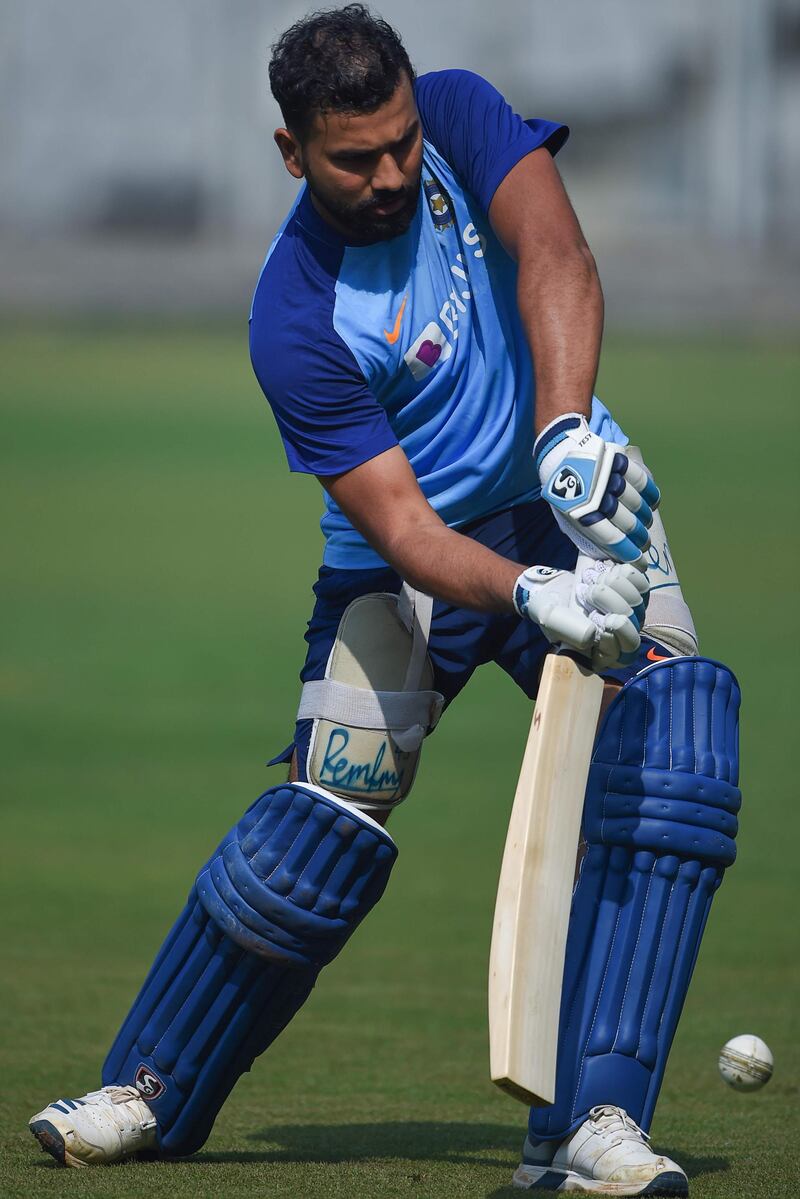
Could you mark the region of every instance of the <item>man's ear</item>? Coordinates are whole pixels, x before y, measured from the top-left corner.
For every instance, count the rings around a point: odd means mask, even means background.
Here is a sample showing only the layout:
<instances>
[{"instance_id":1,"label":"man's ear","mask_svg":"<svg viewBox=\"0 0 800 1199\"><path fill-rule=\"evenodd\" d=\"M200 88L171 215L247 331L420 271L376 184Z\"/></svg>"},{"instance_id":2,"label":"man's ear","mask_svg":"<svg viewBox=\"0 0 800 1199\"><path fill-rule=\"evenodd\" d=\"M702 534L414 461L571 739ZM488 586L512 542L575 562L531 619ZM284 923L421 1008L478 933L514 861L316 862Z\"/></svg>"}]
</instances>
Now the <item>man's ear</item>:
<instances>
[{"instance_id":1,"label":"man's ear","mask_svg":"<svg viewBox=\"0 0 800 1199\"><path fill-rule=\"evenodd\" d=\"M305 174L302 151L300 144L297 139L288 129L282 127L275 130L274 135L274 140L281 154L288 172L297 179L303 178Z\"/></svg>"}]
</instances>

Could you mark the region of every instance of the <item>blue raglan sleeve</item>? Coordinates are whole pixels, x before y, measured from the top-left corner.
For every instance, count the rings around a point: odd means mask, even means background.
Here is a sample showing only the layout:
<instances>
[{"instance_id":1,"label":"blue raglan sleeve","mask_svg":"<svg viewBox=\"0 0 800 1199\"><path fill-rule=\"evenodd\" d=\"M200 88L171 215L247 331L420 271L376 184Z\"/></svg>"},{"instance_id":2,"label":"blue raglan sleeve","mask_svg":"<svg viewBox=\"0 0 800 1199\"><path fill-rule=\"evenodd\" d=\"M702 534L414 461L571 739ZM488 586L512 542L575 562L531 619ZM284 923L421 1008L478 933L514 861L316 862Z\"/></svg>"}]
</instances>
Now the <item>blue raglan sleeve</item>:
<instances>
[{"instance_id":1,"label":"blue raglan sleeve","mask_svg":"<svg viewBox=\"0 0 800 1199\"><path fill-rule=\"evenodd\" d=\"M497 187L517 162L535 149L544 145L554 156L567 139L570 130L564 125L541 119L524 120L514 111L497 89L481 76L465 70L453 69L425 74L416 81L415 94L425 136L443 156L487 212Z\"/></svg>"},{"instance_id":2,"label":"blue raglan sleeve","mask_svg":"<svg viewBox=\"0 0 800 1199\"><path fill-rule=\"evenodd\" d=\"M274 414L285 450L290 470L324 476L345 472L398 444L384 410L371 391L353 355L332 325L332 294L326 284L302 279L292 255L279 246L262 275L254 300L250 323L250 354L254 372Z\"/></svg>"}]
</instances>

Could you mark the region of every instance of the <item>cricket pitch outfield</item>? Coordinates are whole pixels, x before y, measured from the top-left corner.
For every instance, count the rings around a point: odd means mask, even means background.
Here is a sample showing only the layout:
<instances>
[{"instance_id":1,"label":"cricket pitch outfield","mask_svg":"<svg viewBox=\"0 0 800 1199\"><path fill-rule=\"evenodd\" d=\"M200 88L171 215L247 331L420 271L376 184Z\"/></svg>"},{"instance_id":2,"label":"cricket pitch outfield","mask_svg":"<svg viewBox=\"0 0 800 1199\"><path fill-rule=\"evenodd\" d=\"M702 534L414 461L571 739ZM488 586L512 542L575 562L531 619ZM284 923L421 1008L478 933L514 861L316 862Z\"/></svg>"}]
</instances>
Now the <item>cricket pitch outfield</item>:
<instances>
[{"instance_id":1,"label":"cricket pitch outfield","mask_svg":"<svg viewBox=\"0 0 800 1199\"><path fill-rule=\"evenodd\" d=\"M495 890L509 811L530 716L529 704L495 667L479 674L427 744L414 794L390 821L402 852L386 895L285 1034L237 1087L203 1152L186 1162L60 1172L38 1151L25 1122L44 1102L94 1087L106 1048L201 861L249 802L282 776L262 764L290 739L314 575L321 549L318 484L287 472L273 421L249 371L244 323L240 329L6 328L2 334L5 522L3 569L3 978L4 1048L0 1193L4 1196L380 1196L508 1196L523 1134L524 1111L489 1083L485 979ZM693 1199L794 1196L800 1162L793 1135L798 1099L797 841L795 635L775 653L765 639L793 609L798 581L796 455L800 353L782 347L609 339L597 390L640 445L664 490L664 518L706 653L729 662L742 682L743 806L738 858L715 903L656 1115L653 1141L688 1170ZM761 1035L775 1052L775 1078L757 1095L737 1095L717 1078L716 1057L722 1042L743 1031ZM746 583L730 596L723 583L735 567ZM770 483L756 502L751 477Z\"/></svg>"}]
</instances>

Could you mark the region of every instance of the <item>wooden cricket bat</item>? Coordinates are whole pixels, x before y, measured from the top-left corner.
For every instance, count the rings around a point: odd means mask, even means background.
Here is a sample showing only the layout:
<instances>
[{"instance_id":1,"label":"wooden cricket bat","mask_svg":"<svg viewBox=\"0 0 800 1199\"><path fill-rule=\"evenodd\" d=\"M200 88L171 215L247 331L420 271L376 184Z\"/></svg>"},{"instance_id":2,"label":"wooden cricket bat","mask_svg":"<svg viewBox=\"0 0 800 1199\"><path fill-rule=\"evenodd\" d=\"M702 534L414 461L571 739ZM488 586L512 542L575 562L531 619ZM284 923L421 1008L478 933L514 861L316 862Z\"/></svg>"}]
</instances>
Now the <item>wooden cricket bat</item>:
<instances>
[{"instance_id":1,"label":"wooden cricket bat","mask_svg":"<svg viewBox=\"0 0 800 1199\"><path fill-rule=\"evenodd\" d=\"M602 679L569 657L550 652L546 659L512 810L500 874L491 945L489 980L490 1065L492 1082L527 1105L551 1104L555 1098L555 1075L559 1017L567 933L584 796L603 690Z\"/></svg>"}]
</instances>

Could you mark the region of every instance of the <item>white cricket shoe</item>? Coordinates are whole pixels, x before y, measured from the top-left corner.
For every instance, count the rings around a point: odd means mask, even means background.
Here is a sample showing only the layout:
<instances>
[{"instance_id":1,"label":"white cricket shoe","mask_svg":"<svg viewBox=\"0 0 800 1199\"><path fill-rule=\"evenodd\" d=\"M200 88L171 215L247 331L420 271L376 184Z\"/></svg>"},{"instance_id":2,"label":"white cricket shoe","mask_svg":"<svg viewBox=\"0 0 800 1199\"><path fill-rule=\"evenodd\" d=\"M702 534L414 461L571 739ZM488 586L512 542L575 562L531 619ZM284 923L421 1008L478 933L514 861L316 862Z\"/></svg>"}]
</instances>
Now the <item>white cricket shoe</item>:
<instances>
[{"instance_id":1,"label":"white cricket shoe","mask_svg":"<svg viewBox=\"0 0 800 1199\"><path fill-rule=\"evenodd\" d=\"M622 1108L604 1105L592 1108L586 1121L553 1150L553 1142L542 1142L535 1145L526 1139L522 1162L513 1176L513 1184L516 1188L563 1192L579 1192L623 1196L688 1196L688 1180L683 1170L674 1162L653 1152L649 1146L649 1138Z\"/></svg>"},{"instance_id":2,"label":"white cricket shoe","mask_svg":"<svg viewBox=\"0 0 800 1199\"><path fill-rule=\"evenodd\" d=\"M62 1165L76 1167L111 1163L139 1152L156 1148L156 1119L134 1086L108 1086L77 1099L61 1099L53 1102L31 1119L28 1126L43 1150L49 1153Z\"/></svg>"}]
</instances>

